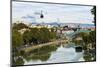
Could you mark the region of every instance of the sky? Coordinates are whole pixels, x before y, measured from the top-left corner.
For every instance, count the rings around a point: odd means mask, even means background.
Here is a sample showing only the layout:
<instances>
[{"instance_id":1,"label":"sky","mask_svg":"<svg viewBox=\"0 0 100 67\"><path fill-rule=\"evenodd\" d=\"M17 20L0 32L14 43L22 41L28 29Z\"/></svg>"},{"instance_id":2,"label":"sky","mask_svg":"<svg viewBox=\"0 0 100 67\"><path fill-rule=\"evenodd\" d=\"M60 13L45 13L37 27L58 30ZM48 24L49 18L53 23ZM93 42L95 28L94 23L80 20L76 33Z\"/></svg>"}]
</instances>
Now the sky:
<instances>
[{"instance_id":1,"label":"sky","mask_svg":"<svg viewBox=\"0 0 100 67\"><path fill-rule=\"evenodd\" d=\"M81 23L86 24L84 23L88 24L92 24L93 19L93 15L91 13L91 8L92 10L93 6L84 6L74 5L70 5L54 4L41 3L27 2L19 2L13 1L12 4L12 22L14 23L16 21L25 21L27 23L31 22L34 23L36 22L39 23L43 22L48 23L52 22L67 23ZM43 20L42 18L41 20L40 15L39 13L41 13L41 10L44 16Z\"/></svg>"}]
</instances>

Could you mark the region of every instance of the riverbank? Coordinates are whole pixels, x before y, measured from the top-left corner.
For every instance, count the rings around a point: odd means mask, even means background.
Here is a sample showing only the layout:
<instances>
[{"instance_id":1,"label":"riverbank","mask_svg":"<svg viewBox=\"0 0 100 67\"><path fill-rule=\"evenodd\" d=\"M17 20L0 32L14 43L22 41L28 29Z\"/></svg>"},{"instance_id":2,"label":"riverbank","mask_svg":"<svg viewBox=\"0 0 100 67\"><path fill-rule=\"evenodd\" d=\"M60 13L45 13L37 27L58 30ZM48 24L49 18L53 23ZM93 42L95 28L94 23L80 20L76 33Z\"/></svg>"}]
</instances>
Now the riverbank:
<instances>
[{"instance_id":1,"label":"riverbank","mask_svg":"<svg viewBox=\"0 0 100 67\"><path fill-rule=\"evenodd\" d=\"M30 47L29 47L22 49L26 52L30 52L32 50L45 46L52 45L56 45L60 43L65 43L69 41L67 40L57 40L55 41L46 43L34 45Z\"/></svg>"}]
</instances>

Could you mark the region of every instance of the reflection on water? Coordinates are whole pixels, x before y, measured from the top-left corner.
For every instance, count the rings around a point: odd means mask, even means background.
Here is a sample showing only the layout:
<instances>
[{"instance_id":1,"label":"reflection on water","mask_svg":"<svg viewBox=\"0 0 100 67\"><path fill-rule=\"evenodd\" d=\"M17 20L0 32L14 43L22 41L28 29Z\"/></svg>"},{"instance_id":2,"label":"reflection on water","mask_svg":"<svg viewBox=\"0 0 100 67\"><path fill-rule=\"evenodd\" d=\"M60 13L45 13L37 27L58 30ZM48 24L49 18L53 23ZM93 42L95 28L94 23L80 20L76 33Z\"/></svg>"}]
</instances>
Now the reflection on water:
<instances>
[{"instance_id":1,"label":"reflection on water","mask_svg":"<svg viewBox=\"0 0 100 67\"><path fill-rule=\"evenodd\" d=\"M44 53L44 54L39 55L40 57L42 57L41 59L38 58L37 60L31 60L31 61L25 62L25 65L27 65L27 64L43 64L43 63L75 62L75 61L79 61L79 60L82 61L82 60L79 59L83 57L83 52L77 53L75 52L75 49L73 47L70 47L70 48L65 48L65 47L63 47L62 45L57 48L56 51L51 51L49 55L48 58L45 57L46 56L48 55L48 53ZM43 59L43 58L47 60L43 61L41 59ZM56 47L56 46L55 47ZM44 56L44 57L43 56Z\"/></svg>"},{"instance_id":2,"label":"reflection on water","mask_svg":"<svg viewBox=\"0 0 100 67\"><path fill-rule=\"evenodd\" d=\"M65 45L61 45L57 46L58 45L54 46L46 46L42 48L40 48L31 52L30 51L30 56L27 56L28 60L25 61L24 65L31 64L38 64L49 63L53 63L66 62L70 62L83 61L83 59L81 60L79 59L83 57L83 52L76 53L75 50L75 48L71 46L68 46L68 48L66 43ZM25 58L26 60L26 57Z\"/></svg>"},{"instance_id":3,"label":"reflection on water","mask_svg":"<svg viewBox=\"0 0 100 67\"><path fill-rule=\"evenodd\" d=\"M67 62L71 62L84 61L83 56L83 52L79 52L77 53L75 52L75 48L71 46L69 46L67 47L68 44L65 44L61 45L55 45L45 46L34 50L28 53L23 53L20 57L19 55L19 59L16 60L16 64L18 64L19 66L19 64L23 65L24 63L24 65L31 64L39 64L50 63L54 63Z\"/></svg>"},{"instance_id":4,"label":"reflection on water","mask_svg":"<svg viewBox=\"0 0 100 67\"><path fill-rule=\"evenodd\" d=\"M52 50L53 51L56 51L57 47L58 46L45 46L34 50L29 53L28 52L28 56L25 56L26 62L29 62L34 60L35 61L39 60L42 61L47 61L51 55ZM28 58L28 59L27 60L27 58Z\"/></svg>"}]
</instances>

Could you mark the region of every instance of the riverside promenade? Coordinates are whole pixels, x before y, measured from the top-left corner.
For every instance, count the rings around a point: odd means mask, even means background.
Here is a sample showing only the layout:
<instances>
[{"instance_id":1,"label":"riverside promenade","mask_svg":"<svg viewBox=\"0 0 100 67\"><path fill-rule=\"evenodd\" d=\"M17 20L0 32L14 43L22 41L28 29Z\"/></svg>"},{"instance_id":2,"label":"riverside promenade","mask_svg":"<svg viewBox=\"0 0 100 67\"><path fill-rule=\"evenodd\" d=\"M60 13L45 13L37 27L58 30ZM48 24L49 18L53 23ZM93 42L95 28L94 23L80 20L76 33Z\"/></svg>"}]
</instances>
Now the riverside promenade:
<instances>
[{"instance_id":1,"label":"riverside promenade","mask_svg":"<svg viewBox=\"0 0 100 67\"><path fill-rule=\"evenodd\" d=\"M39 44L28 47L27 47L23 49L25 52L30 52L32 50L43 47L43 46L54 45L58 45L60 43L67 43L69 41L67 40L58 40L50 42L47 43Z\"/></svg>"}]
</instances>

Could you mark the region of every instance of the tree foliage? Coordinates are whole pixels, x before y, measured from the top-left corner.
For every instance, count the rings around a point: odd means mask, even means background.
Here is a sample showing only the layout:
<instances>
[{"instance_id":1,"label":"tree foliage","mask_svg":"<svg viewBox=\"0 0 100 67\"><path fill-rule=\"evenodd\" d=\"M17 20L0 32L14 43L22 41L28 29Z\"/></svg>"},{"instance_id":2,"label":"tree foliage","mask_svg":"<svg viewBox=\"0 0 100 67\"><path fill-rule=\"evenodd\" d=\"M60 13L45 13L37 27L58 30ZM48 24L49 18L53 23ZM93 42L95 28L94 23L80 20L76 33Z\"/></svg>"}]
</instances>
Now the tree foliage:
<instances>
[{"instance_id":1,"label":"tree foliage","mask_svg":"<svg viewBox=\"0 0 100 67\"><path fill-rule=\"evenodd\" d=\"M93 9L92 7L91 12L94 16L94 21L92 22L96 23L96 6L93 6Z\"/></svg>"},{"instance_id":2,"label":"tree foliage","mask_svg":"<svg viewBox=\"0 0 100 67\"><path fill-rule=\"evenodd\" d=\"M30 31L28 31L24 32L23 37L24 42L25 44L29 44L32 45L30 43L36 44L49 42L50 41L53 39L56 39L56 32L53 31L53 28L51 32L50 29L44 27L42 28L37 29L39 28L31 28Z\"/></svg>"},{"instance_id":3,"label":"tree foliage","mask_svg":"<svg viewBox=\"0 0 100 67\"><path fill-rule=\"evenodd\" d=\"M12 44L13 48L20 47L22 44L23 46L23 38L21 34L16 30L13 30L12 33Z\"/></svg>"},{"instance_id":4,"label":"tree foliage","mask_svg":"<svg viewBox=\"0 0 100 67\"><path fill-rule=\"evenodd\" d=\"M19 24L14 23L13 25L13 29L19 30L25 28L30 28L28 26L23 23L17 23Z\"/></svg>"},{"instance_id":5,"label":"tree foliage","mask_svg":"<svg viewBox=\"0 0 100 67\"><path fill-rule=\"evenodd\" d=\"M23 35L24 44L27 44L31 42L32 37L32 33L29 31L25 31Z\"/></svg>"}]
</instances>

